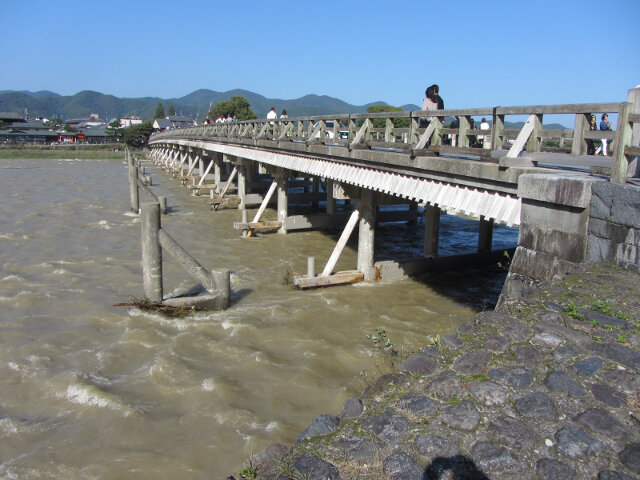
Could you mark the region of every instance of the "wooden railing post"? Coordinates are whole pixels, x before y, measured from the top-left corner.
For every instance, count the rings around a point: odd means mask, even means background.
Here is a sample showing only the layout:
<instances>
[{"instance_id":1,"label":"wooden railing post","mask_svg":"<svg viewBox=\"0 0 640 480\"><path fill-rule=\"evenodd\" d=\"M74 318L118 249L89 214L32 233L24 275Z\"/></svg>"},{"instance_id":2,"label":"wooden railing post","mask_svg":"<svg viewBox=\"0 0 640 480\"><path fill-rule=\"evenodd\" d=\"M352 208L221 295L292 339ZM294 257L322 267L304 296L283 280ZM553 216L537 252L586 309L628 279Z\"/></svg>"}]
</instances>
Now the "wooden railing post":
<instances>
[{"instance_id":1,"label":"wooden railing post","mask_svg":"<svg viewBox=\"0 0 640 480\"><path fill-rule=\"evenodd\" d=\"M385 132L384 141L388 143L391 143L395 141L395 138L393 134L394 126L393 120L389 118L385 118Z\"/></svg>"},{"instance_id":2,"label":"wooden railing post","mask_svg":"<svg viewBox=\"0 0 640 480\"><path fill-rule=\"evenodd\" d=\"M496 109L494 108L492 127L491 140L491 144L493 149L502 149L504 142L504 120L505 116L496 113Z\"/></svg>"},{"instance_id":3,"label":"wooden railing post","mask_svg":"<svg viewBox=\"0 0 640 480\"><path fill-rule=\"evenodd\" d=\"M536 115L532 115L533 125L533 129L530 135L528 140L526 149L528 153L535 152L540 152L541 148L542 119L543 115L541 113Z\"/></svg>"},{"instance_id":4,"label":"wooden railing post","mask_svg":"<svg viewBox=\"0 0 640 480\"><path fill-rule=\"evenodd\" d=\"M629 111L631 103L621 103L618 115L618 122L614 143L614 149L612 162L611 179L611 183L626 183L629 167L627 158L624 151L626 146L631 145L632 134L632 130L629 124Z\"/></svg>"},{"instance_id":5,"label":"wooden railing post","mask_svg":"<svg viewBox=\"0 0 640 480\"><path fill-rule=\"evenodd\" d=\"M629 109L629 114L637 115L640 114L640 86L639 86L628 91L627 102L630 104ZM640 177L640 157L634 156L629 159L628 177L636 178ZM632 126L631 146L636 147L640 147L640 123L635 122Z\"/></svg>"},{"instance_id":6,"label":"wooden railing post","mask_svg":"<svg viewBox=\"0 0 640 480\"><path fill-rule=\"evenodd\" d=\"M459 117L459 126L457 138L457 146L462 147L469 147L469 140L467 132L468 132L470 125L469 117L461 115Z\"/></svg>"},{"instance_id":7,"label":"wooden railing post","mask_svg":"<svg viewBox=\"0 0 640 480\"><path fill-rule=\"evenodd\" d=\"M413 111L410 120L408 140L408 144L415 145L419 142L419 118L413 116Z\"/></svg>"},{"instance_id":8,"label":"wooden railing post","mask_svg":"<svg viewBox=\"0 0 640 480\"><path fill-rule=\"evenodd\" d=\"M349 116L348 123L348 141L351 142L355 136L357 130L356 125L355 119L351 118L351 116Z\"/></svg>"},{"instance_id":9,"label":"wooden railing post","mask_svg":"<svg viewBox=\"0 0 640 480\"><path fill-rule=\"evenodd\" d=\"M572 142L572 146L571 155L581 155L587 152L587 142L584 136L585 132L589 130L590 118L590 114L578 113L575 117L575 123Z\"/></svg>"}]
</instances>

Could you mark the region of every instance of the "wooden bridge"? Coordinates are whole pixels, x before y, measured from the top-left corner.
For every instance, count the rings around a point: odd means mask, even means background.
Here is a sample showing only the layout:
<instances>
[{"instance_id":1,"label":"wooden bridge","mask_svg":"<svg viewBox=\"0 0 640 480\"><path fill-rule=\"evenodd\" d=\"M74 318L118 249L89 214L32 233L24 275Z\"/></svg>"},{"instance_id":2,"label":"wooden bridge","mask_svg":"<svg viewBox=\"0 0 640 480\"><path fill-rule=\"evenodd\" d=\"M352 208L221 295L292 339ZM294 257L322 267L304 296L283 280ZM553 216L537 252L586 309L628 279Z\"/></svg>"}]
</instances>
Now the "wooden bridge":
<instances>
[{"instance_id":1,"label":"wooden bridge","mask_svg":"<svg viewBox=\"0 0 640 480\"><path fill-rule=\"evenodd\" d=\"M493 223L521 226L523 189L520 180L523 175L568 175L572 178L599 178L622 184L639 177L640 88L629 90L627 102L555 105L333 115L220 123L173 130L154 135L150 139L151 159L181 179L194 194L207 194L214 209L229 204L229 188L233 183L236 194L230 204L243 210L243 221L235 224L250 235L261 228L276 228L281 234L296 229L322 228L331 225L346 225L334 253L319 277L310 271L307 276L316 280L300 281L301 286L340 283L340 279L331 280L333 267L352 230L359 224L358 265L352 276L369 280L393 277L394 272L409 275L424 270L437 258L440 211L469 216L479 221L478 252L490 252ZM415 218L418 204L425 206L425 235L424 258L404 262L400 265L373 265L373 243L378 207L390 204L410 204L406 216ZM295 196L303 196L310 202L326 201L326 212L314 215L289 215L288 206ZM589 116L602 113L618 118L616 131L589 131ZM552 130L543 127L544 115L563 115L574 129ZM611 158L586 155L589 141L599 143L604 139L610 144ZM278 222L261 222L261 216L277 190ZM336 214L336 200L354 201L356 207L349 216ZM507 121L514 118L527 120L521 129L509 129ZM247 221L246 208L252 205L261 205L252 222ZM481 117L491 119L490 130L476 128ZM460 120L456 128L447 128L445 120L455 116ZM535 188L527 187L524 196L537 202ZM294 184L304 186L304 193L293 194L288 190ZM268 189L264 179L266 173L272 181ZM569 199L564 208L576 208Z\"/></svg>"}]
</instances>

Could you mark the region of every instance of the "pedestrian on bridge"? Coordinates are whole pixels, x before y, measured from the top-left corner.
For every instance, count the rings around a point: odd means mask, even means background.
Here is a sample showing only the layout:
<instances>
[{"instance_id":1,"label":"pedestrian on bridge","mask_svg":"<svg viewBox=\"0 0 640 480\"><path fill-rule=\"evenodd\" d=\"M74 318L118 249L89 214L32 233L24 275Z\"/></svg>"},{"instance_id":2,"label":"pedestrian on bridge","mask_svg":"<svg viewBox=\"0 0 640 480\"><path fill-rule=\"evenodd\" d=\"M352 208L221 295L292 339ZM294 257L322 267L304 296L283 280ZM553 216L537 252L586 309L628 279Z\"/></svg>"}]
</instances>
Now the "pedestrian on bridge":
<instances>
[{"instance_id":1,"label":"pedestrian on bridge","mask_svg":"<svg viewBox=\"0 0 640 480\"><path fill-rule=\"evenodd\" d=\"M596 154L596 148L593 139L588 139L586 140L587 146L587 153L588 155L592 155ZM595 131L598 129L597 124L597 120L596 115L592 114L590 116L589 130L591 131Z\"/></svg>"},{"instance_id":2,"label":"pedestrian on bridge","mask_svg":"<svg viewBox=\"0 0 640 480\"><path fill-rule=\"evenodd\" d=\"M425 93L426 97L423 101L422 110L432 111L435 110L440 110L444 109L444 102L442 98L439 94L439 87L436 83L428 87ZM426 117L421 123L421 127L426 127L433 117Z\"/></svg>"},{"instance_id":3,"label":"pedestrian on bridge","mask_svg":"<svg viewBox=\"0 0 640 480\"><path fill-rule=\"evenodd\" d=\"M601 117L600 128L601 131L610 131L612 123L608 120L608 114L604 113ZM607 152L607 146L608 140L603 138L601 141L602 143L602 152L603 156L609 156Z\"/></svg>"}]
</instances>

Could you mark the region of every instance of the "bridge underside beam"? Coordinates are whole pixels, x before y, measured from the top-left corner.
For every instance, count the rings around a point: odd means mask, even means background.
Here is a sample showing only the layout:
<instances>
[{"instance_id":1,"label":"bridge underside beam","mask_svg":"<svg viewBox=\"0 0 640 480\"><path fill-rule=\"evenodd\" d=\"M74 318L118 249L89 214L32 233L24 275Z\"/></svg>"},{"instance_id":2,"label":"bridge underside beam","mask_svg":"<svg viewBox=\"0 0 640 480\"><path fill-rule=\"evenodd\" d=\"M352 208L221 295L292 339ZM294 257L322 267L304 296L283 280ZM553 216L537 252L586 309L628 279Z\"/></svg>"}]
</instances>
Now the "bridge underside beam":
<instances>
[{"instance_id":1,"label":"bridge underside beam","mask_svg":"<svg viewBox=\"0 0 640 480\"><path fill-rule=\"evenodd\" d=\"M501 173L498 165L456 159L424 157L408 160L400 155L392 162L384 157L392 154L384 153L379 164L374 162L377 168L371 168L371 160L378 152L367 152L368 165L366 159L345 162L325 156L311 157L302 156L289 152L283 153L227 144L186 140L172 140L180 144L194 144L213 151L219 151L227 155L234 155L266 165L313 177L318 177L391 195L405 200L434 205L478 218L483 217L508 225L518 225L520 220L520 202L516 194L516 183L520 170L512 167Z\"/></svg>"}]
</instances>

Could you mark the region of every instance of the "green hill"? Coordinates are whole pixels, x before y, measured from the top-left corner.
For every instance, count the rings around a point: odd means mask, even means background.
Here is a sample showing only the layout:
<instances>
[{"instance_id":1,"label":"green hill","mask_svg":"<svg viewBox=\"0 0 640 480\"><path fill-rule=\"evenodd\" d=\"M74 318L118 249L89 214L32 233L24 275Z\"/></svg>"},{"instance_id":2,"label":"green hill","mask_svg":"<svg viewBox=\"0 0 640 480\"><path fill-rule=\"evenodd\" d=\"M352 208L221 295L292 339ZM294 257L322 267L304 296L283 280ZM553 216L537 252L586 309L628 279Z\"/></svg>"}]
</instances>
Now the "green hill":
<instances>
[{"instance_id":1,"label":"green hill","mask_svg":"<svg viewBox=\"0 0 640 480\"><path fill-rule=\"evenodd\" d=\"M259 117L264 117L273 105L279 114L284 108L290 117L352 113L365 113L369 106L387 103L382 101L372 102L361 106L353 105L336 98L310 94L297 99L288 100L267 98L256 93L240 89L236 89L225 92L218 92L206 89L201 89L179 98L165 99L154 97L132 98L121 98L92 91L83 91L71 96L62 96L49 91L30 92L26 91L0 91L0 111L22 113L27 109L31 118L40 117L71 119L86 118L91 114L97 114L106 121L117 117L138 116L144 119L153 118L158 103L162 103L166 113L171 105L179 115L199 115L200 120L205 117L209 109L209 105L228 100L233 96L243 96L250 102L252 111ZM521 128L524 122L505 122L506 128ZM406 110L419 110L417 105L410 104L400 107ZM557 124L544 125L549 129L562 129L567 127Z\"/></svg>"},{"instance_id":2,"label":"green hill","mask_svg":"<svg viewBox=\"0 0 640 480\"><path fill-rule=\"evenodd\" d=\"M95 112L103 119L128 116L138 116L144 119L153 118L158 103L162 103L166 112L170 106L174 107L177 114L199 116L203 118L209 110L210 102L216 103L229 100L233 96L239 95L248 99L254 112L259 117L265 116L272 105L279 112L284 109L292 116L325 115L339 113L354 113L365 112L370 104L362 106L352 105L338 99L326 96L308 95L294 100L270 99L256 93L238 89L223 92L201 89L179 98L165 99L155 97L133 98L121 98L92 91L83 91L71 96L62 96L52 92L4 91L0 92L0 111L21 113L27 108L31 117L85 118ZM375 102L371 104L386 103L384 102Z\"/></svg>"}]
</instances>

